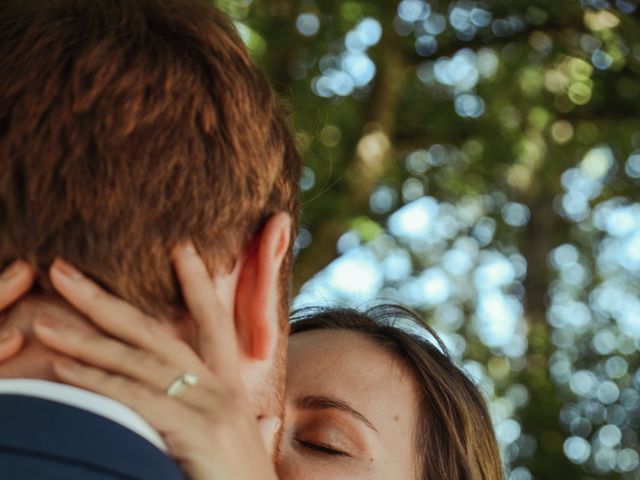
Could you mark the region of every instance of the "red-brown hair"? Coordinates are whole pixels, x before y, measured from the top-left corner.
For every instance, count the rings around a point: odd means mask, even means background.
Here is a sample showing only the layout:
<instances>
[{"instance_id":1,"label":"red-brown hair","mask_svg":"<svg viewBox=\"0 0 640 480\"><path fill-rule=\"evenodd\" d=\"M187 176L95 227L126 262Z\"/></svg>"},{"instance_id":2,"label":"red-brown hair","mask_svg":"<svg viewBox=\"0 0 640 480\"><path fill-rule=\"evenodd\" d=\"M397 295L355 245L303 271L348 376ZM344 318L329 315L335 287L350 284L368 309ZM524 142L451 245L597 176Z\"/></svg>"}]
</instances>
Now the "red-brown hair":
<instances>
[{"instance_id":1,"label":"red-brown hair","mask_svg":"<svg viewBox=\"0 0 640 480\"><path fill-rule=\"evenodd\" d=\"M169 262L169 249L180 240L192 238L211 270L229 267L273 213L284 210L297 218L300 161L284 115L264 76L255 68L231 21L204 0L7 0L0 5L0 268L17 258L26 258L37 267L41 285L47 288L46 271L54 256L63 256L107 288L147 312L166 317L175 314L182 301Z\"/></svg>"}]
</instances>

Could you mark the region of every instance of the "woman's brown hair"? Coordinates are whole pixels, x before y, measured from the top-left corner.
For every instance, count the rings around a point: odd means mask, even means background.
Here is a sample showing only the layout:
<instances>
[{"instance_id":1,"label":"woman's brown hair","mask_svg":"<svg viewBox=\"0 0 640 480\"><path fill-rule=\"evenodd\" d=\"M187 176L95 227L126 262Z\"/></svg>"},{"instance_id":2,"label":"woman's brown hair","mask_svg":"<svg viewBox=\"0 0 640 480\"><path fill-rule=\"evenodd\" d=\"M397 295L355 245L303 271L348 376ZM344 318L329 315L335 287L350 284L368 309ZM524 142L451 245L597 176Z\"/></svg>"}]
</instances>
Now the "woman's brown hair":
<instances>
[{"instance_id":1,"label":"woman's brown hair","mask_svg":"<svg viewBox=\"0 0 640 480\"><path fill-rule=\"evenodd\" d=\"M364 311L347 308L309 308L296 311L292 314L292 335L315 330L344 330L361 333L386 349L402 361L413 374L421 393L419 419L416 442L420 480L498 480L503 478L502 464L490 417L483 397L470 379L452 361L443 342L431 328L423 323L415 313L403 307L395 305L380 305Z\"/></svg>"}]
</instances>

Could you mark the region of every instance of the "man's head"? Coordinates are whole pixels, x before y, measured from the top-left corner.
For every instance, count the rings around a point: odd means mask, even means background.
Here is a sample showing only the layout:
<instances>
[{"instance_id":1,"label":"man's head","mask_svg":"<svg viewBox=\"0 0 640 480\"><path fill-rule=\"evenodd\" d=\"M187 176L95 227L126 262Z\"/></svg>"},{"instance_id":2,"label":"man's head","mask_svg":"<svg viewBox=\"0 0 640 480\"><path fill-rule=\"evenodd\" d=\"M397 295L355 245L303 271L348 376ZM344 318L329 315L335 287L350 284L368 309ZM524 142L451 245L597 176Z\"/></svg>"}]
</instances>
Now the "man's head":
<instances>
[{"instance_id":1,"label":"man's head","mask_svg":"<svg viewBox=\"0 0 640 480\"><path fill-rule=\"evenodd\" d=\"M168 254L176 243L191 237L212 273L237 269L236 281L226 292L243 322L253 324L253 315L280 319L280 335L284 334L291 235L297 225L299 158L281 109L262 74L255 68L231 22L204 0L9 0L0 4L0 268L17 258L27 259L38 270L39 286L48 291L47 270L55 255L64 257L108 289L147 312L164 319L176 321L185 313ZM247 308L249 298L276 297L263 311ZM269 254L280 255L272 258L277 270L265 268Z\"/></svg>"}]
</instances>

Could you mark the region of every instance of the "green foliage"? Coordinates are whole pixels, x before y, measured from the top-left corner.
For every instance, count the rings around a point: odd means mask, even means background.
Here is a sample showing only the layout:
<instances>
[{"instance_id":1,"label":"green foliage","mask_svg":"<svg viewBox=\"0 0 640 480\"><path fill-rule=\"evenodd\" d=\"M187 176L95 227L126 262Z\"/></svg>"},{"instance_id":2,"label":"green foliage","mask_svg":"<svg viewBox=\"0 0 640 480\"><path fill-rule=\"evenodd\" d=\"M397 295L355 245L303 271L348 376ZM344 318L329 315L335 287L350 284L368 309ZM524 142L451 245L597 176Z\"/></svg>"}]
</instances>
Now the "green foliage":
<instances>
[{"instance_id":1,"label":"green foliage","mask_svg":"<svg viewBox=\"0 0 640 480\"><path fill-rule=\"evenodd\" d=\"M637 429L640 423L640 377L638 369L640 306L632 301L640 295L640 226L638 183L640 161L632 157L640 145L640 23L634 3L627 0L553 0L315 2L228 0L219 2L235 19L252 53L292 108L305 160L303 232L295 278L297 289L355 244L370 251L387 270L397 263L410 265L405 274L385 274L375 295L396 298L421 310L427 319L461 345L460 361L476 372L494 400L491 408L507 439L514 418L522 430L505 449L505 460L514 480L572 478L639 478ZM483 302L498 298L517 312L512 341L524 341L521 351L488 338L487 329L496 327L482 317ZM421 199L433 199L421 204L442 222L431 238L402 235L392 224L395 213ZM503 258L524 269L490 296L477 281L481 268ZM452 289L435 301L423 301L408 293L422 284L426 297L436 293L425 286L439 275ZM472 265L465 273L451 273L446 254L463 251L472 256ZM464 313L463 321L443 321L452 310ZM614 257L613 244L620 253L628 250L628 257ZM381 38L377 39L375 25L381 26ZM604 307L603 302L627 307ZM620 221L606 223L617 214Z\"/></svg>"}]
</instances>

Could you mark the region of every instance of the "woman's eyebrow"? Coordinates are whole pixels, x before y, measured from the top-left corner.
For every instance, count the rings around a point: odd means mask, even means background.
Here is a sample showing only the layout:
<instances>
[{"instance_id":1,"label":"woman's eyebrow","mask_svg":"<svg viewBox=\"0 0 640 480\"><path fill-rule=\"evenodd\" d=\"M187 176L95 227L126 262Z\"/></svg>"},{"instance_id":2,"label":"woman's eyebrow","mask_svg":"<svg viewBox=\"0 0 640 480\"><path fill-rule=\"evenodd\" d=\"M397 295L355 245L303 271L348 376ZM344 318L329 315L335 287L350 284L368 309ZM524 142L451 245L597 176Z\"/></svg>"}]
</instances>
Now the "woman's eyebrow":
<instances>
[{"instance_id":1,"label":"woman's eyebrow","mask_svg":"<svg viewBox=\"0 0 640 480\"><path fill-rule=\"evenodd\" d=\"M371 429L379 434L379 432L371 422L363 415L346 402L333 397L321 396L305 396L297 400L296 403L297 408L304 410L321 410L334 409L348 414L361 421Z\"/></svg>"}]
</instances>

